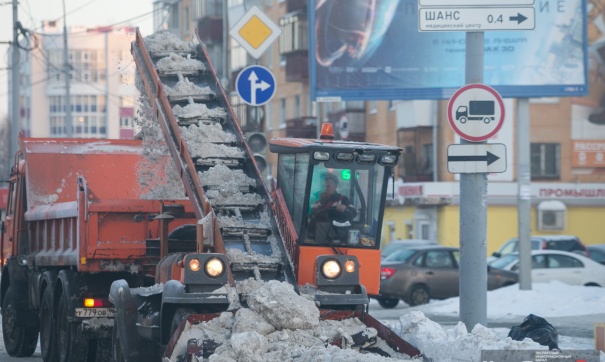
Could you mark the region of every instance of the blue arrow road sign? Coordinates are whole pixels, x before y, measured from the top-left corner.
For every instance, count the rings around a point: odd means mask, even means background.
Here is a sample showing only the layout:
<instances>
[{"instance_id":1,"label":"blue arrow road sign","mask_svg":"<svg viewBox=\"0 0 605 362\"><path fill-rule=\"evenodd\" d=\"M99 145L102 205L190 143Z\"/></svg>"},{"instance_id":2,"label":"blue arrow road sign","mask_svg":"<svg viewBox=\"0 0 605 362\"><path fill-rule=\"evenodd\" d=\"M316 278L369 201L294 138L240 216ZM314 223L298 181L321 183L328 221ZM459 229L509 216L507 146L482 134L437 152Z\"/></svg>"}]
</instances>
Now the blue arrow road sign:
<instances>
[{"instance_id":1,"label":"blue arrow road sign","mask_svg":"<svg viewBox=\"0 0 605 362\"><path fill-rule=\"evenodd\" d=\"M245 68L238 75L236 82L236 86L237 92L244 102L253 106L260 106L269 102L275 93L275 79L270 70L262 66L253 65Z\"/></svg>"}]
</instances>

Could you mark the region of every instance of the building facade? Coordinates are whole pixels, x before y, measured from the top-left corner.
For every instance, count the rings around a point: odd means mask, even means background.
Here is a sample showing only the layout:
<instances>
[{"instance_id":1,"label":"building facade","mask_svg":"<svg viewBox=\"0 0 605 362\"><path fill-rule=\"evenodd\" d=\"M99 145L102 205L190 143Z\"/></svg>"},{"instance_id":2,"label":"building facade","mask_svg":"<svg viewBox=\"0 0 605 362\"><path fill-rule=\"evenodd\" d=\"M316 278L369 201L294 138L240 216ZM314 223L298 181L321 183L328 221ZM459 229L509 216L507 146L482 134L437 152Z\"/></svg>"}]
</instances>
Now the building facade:
<instances>
[{"instance_id":1,"label":"building facade","mask_svg":"<svg viewBox=\"0 0 605 362\"><path fill-rule=\"evenodd\" d=\"M70 93L71 121L73 137L80 138L134 138L135 100L137 93L134 83L135 65L130 54L130 44L134 37L134 29L130 27L113 28L103 27L94 28L70 27L68 35L68 61L70 72ZM33 43L38 45L30 51L22 52L22 68L23 85L21 89L22 100L21 105L22 129L26 135L33 137L67 137L67 103L66 95L63 26L57 22L44 22L40 33L35 34Z\"/></svg>"},{"instance_id":2,"label":"building facade","mask_svg":"<svg viewBox=\"0 0 605 362\"><path fill-rule=\"evenodd\" d=\"M180 19L180 24L171 23L173 31L187 39L184 22L192 32L194 24L201 39L213 39L227 44L226 52L213 58L214 63L228 64L229 82L224 83L232 98L242 126L254 124L250 131L265 133L267 138L280 137L316 137L319 123L332 122L338 139L373 142L400 146L404 151L397 168L393 199L388 202L383 230L383 243L392 238L411 238L434 239L445 245L459 245L459 176L447 171L447 146L460 142L450 127L447 118L447 101L429 100L403 101L364 101L329 103L314 103L309 96L307 0L230 0L225 2L222 14L228 20L220 25L222 35L217 35L219 26L204 27L212 18L190 10L196 8L216 7L215 0L183 0L180 4L165 0L155 2L156 6L164 6L168 14L163 18ZM588 35L590 59L590 96L578 98L552 98L530 99L531 188L522 192L532 200L531 234L576 234L587 244L605 242L597 222L605 219L605 114L603 101L605 94L605 45L605 28L599 20L603 15L603 0L588 0ZM507 239L517 236L517 170L516 125L517 101L505 98L506 117L503 128L489 142L505 143L507 151L507 170L503 174L488 174L487 252L496 251ZM236 42L223 34L252 6L258 7L283 29L281 36L259 60L251 59ZM272 101L259 110L243 105L233 91L234 81L239 71L249 64L261 64L269 68L275 76L278 90ZM267 155L269 169L277 163L273 155ZM169 12L177 9L180 15L173 18Z\"/></svg>"}]
</instances>

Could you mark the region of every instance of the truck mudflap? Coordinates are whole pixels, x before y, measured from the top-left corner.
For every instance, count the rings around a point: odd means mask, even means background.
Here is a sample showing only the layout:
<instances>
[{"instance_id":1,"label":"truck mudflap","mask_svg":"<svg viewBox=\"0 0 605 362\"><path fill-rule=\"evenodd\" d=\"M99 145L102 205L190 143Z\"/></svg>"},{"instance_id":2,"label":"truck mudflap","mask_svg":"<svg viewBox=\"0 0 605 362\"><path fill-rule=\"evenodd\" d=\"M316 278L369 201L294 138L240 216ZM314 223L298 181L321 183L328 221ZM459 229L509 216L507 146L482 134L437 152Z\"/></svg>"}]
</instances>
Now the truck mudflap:
<instances>
[{"instance_id":1,"label":"truck mudflap","mask_svg":"<svg viewBox=\"0 0 605 362\"><path fill-rule=\"evenodd\" d=\"M357 318L368 327L376 330L376 334L372 335L365 332L360 332L350 336L351 338L340 337L332 340L329 344L342 348L352 348L364 353L371 353L383 356L391 356L392 351L413 357L422 357L421 351L403 339L394 332L367 313L362 311L340 310L320 310L320 320L341 321L352 318ZM164 362L170 360L182 334L192 326L200 323L207 322L219 317L221 313L189 315L179 326L173 334L166 347L163 357ZM190 362L209 358L220 344L211 339L203 340L192 338L187 341L187 346L185 356L180 356L180 360ZM384 347L380 340L384 341L388 347ZM238 311L233 309L234 314Z\"/></svg>"}]
</instances>

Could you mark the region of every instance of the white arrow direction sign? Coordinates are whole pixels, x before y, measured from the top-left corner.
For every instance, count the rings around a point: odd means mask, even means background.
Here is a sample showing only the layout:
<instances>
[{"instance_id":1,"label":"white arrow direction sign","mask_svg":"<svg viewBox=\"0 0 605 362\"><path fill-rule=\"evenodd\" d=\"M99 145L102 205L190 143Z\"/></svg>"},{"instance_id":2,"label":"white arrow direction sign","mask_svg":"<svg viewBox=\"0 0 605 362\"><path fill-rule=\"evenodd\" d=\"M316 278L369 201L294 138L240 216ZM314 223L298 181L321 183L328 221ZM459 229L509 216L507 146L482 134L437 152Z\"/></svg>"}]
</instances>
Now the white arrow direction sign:
<instances>
[{"instance_id":1,"label":"white arrow direction sign","mask_svg":"<svg viewBox=\"0 0 605 362\"><path fill-rule=\"evenodd\" d=\"M506 171L506 146L503 144L453 144L448 147L448 171L451 173L501 173Z\"/></svg>"},{"instance_id":2,"label":"white arrow direction sign","mask_svg":"<svg viewBox=\"0 0 605 362\"><path fill-rule=\"evenodd\" d=\"M450 7L444 8L419 8L419 31L476 31L499 30L531 30L535 29L535 9L532 7L507 7L497 8L479 7L475 8L469 7L454 8Z\"/></svg>"},{"instance_id":3,"label":"white arrow direction sign","mask_svg":"<svg viewBox=\"0 0 605 362\"><path fill-rule=\"evenodd\" d=\"M256 104L256 94L257 90L263 91L269 88L270 84L262 80L258 82L259 79L257 75L254 71L252 71L248 78L249 83L250 81L251 97L251 102L249 103Z\"/></svg>"}]
</instances>

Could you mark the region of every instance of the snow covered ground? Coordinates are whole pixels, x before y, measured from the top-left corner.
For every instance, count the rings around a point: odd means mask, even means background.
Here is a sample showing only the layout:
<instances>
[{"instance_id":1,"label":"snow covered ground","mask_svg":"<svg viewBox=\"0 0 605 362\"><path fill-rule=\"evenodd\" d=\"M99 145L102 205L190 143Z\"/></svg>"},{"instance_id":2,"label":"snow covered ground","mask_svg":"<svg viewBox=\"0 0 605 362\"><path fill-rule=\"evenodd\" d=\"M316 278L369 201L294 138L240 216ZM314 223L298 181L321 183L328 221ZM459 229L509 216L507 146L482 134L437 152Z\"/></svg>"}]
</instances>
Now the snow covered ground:
<instances>
[{"instance_id":1,"label":"snow covered ground","mask_svg":"<svg viewBox=\"0 0 605 362\"><path fill-rule=\"evenodd\" d=\"M411 310L402 309L403 314L397 322L385 322L392 329L434 361L480 361L480 351L491 349L511 350L516 349L526 349L547 350L547 348L527 339L521 342L516 342L506 337L510 328L495 328L489 329L478 325L469 333L461 323L454 327L443 327L429 319L425 315L443 315L458 316L460 298L451 298L443 301L433 301L427 305L415 307ZM583 316L595 316L594 322L605 322L596 317L605 317L605 288L572 286L558 282L533 284L532 290L522 291L515 285L488 292L488 319L511 319L511 325L516 325L528 314L532 313L544 318ZM594 340L587 338L559 337L559 347L563 350L594 350ZM600 352L600 362L605 361L605 353Z\"/></svg>"}]
</instances>

